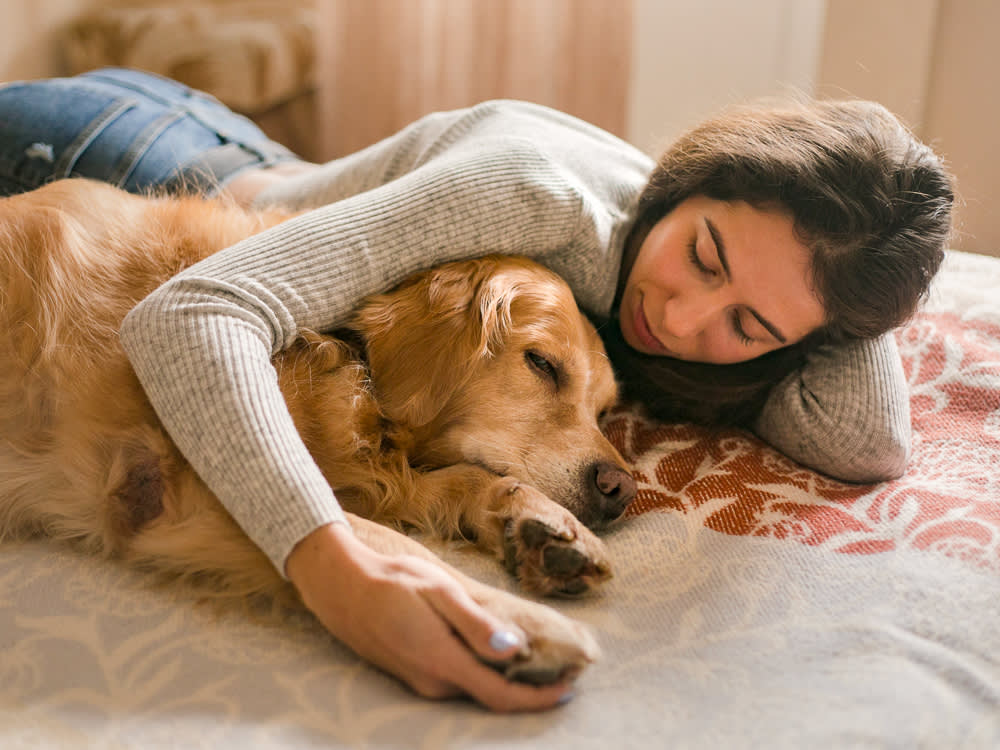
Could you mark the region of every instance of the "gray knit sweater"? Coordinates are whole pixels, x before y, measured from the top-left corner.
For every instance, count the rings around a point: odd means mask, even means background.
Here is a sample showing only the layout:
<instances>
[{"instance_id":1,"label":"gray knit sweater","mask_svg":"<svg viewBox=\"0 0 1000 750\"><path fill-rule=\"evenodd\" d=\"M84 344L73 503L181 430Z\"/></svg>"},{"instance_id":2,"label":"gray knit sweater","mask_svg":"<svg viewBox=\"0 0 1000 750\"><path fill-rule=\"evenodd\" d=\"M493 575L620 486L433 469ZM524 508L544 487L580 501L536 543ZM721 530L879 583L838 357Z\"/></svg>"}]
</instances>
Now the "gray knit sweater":
<instances>
[{"instance_id":1,"label":"gray knit sweater","mask_svg":"<svg viewBox=\"0 0 1000 750\"><path fill-rule=\"evenodd\" d=\"M323 331L344 323L363 297L386 289L418 270L443 262L491 253L524 254L535 258L566 278L582 307L601 316L610 313L624 243L638 195L654 165L645 154L605 132L550 109L509 100L428 116L392 137L354 155L328 163L317 172L267 190L257 203L316 209L226 249L177 275L135 308L122 327L121 340L155 409L180 449L242 527L281 571L292 546L321 524L345 520L336 499L299 438L279 390L270 358L305 327ZM821 352L775 389L755 427L760 436L796 460L837 477L853 480L885 479L902 473L909 453L909 414L905 380L893 338Z\"/></svg>"}]
</instances>

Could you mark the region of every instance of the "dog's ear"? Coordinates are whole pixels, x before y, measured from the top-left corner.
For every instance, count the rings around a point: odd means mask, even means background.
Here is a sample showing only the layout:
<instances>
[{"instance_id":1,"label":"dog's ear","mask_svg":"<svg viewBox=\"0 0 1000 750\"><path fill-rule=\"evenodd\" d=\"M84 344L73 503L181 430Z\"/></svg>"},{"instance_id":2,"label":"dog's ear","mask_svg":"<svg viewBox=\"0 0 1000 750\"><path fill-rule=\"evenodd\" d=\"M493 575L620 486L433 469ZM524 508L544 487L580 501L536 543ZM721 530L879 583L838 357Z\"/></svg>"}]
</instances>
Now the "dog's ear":
<instances>
[{"instance_id":1,"label":"dog's ear","mask_svg":"<svg viewBox=\"0 0 1000 750\"><path fill-rule=\"evenodd\" d=\"M507 263L504 259L489 258L448 264L415 276L393 291L370 300L359 313L357 324L366 341L372 378L381 406L389 418L414 426L426 425L437 416L457 389L473 376L478 366L493 355L503 343L510 325L510 304L517 286L505 271Z\"/></svg>"}]
</instances>

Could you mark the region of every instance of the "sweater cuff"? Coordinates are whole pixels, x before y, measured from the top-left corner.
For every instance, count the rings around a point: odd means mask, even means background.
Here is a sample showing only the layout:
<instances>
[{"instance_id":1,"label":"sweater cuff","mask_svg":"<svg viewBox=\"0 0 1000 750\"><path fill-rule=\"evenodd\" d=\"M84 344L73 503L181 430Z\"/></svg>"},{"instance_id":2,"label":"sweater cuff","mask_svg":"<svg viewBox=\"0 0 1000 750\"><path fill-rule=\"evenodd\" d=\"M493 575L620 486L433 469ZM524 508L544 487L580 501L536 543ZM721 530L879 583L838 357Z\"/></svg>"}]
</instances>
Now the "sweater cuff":
<instances>
[{"instance_id":1,"label":"sweater cuff","mask_svg":"<svg viewBox=\"0 0 1000 750\"><path fill-rule=\"evenodd\" d=\"M268 525L266 535L258 535L258 542L261 548L281 575L287 580L286 566L288 557L299 542L320 527L333 523L341 523L351 528L343 510L334 502L330 505L302 508L299 514L287 516Z\"/></svg>"}]
</instances>

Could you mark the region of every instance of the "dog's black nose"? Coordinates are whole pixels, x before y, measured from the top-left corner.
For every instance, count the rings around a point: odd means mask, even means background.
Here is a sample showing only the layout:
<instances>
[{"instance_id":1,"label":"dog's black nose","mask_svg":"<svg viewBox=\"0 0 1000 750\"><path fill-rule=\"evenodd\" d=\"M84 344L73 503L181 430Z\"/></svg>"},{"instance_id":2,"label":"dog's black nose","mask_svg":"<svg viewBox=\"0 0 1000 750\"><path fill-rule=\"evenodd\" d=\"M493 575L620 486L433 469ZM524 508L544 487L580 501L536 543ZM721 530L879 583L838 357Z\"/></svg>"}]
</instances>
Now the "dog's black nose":
<instances>
[{"instance_id":1,"label":"dog's black nose","mask_svg":"<svg viewBox=\"0 0 1000 750\"><path fill-rule=\"evenodd\" d=\"M636 493L636 484L633 476L626 470L614 463L608 462L599 462L594 467L593 483L596 505L595 520L599 523L607 523L620 517L634 498Z\"/></svg>"}]
</instances>

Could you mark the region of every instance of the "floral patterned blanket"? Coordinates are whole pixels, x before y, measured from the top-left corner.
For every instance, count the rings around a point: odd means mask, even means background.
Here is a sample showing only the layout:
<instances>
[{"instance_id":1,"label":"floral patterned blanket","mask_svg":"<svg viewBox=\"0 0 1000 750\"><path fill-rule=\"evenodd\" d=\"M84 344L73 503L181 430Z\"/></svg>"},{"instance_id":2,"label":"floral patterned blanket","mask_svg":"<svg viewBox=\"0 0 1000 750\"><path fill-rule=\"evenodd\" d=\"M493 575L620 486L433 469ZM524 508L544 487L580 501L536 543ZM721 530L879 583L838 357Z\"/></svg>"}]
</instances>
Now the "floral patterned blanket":
<instances>
[{"instance_id":1,"label":"floral patterned blanket","mask_svg":"<svg viewBox=\"0 0 1000 750\"><path fill-rule=\"evenodd\" d=\"M806 747L997 748L1000 739L1000 260L952 252L922 313L897 335L911 389L914 442L909 472L899 480L873 485L845 485L794 464L744 432L707 433L692 427L651 423L635 409L619 410L606 427L636 469L641 488L628 520L607 536L617 573L602 595L552 605L592 625L605 656L582 676L577 697L562 709L538 716L494 716L463 702L437 704L421 701L329 639L309 621L265 622L212 614L169 592L148 589L137 575L38 542L0 548L0 747L7 748L429 748L801 748ZM512 587L498 567L463 549L441 548L446 558L496 585Z\"/></svg>"}]
</instances>

